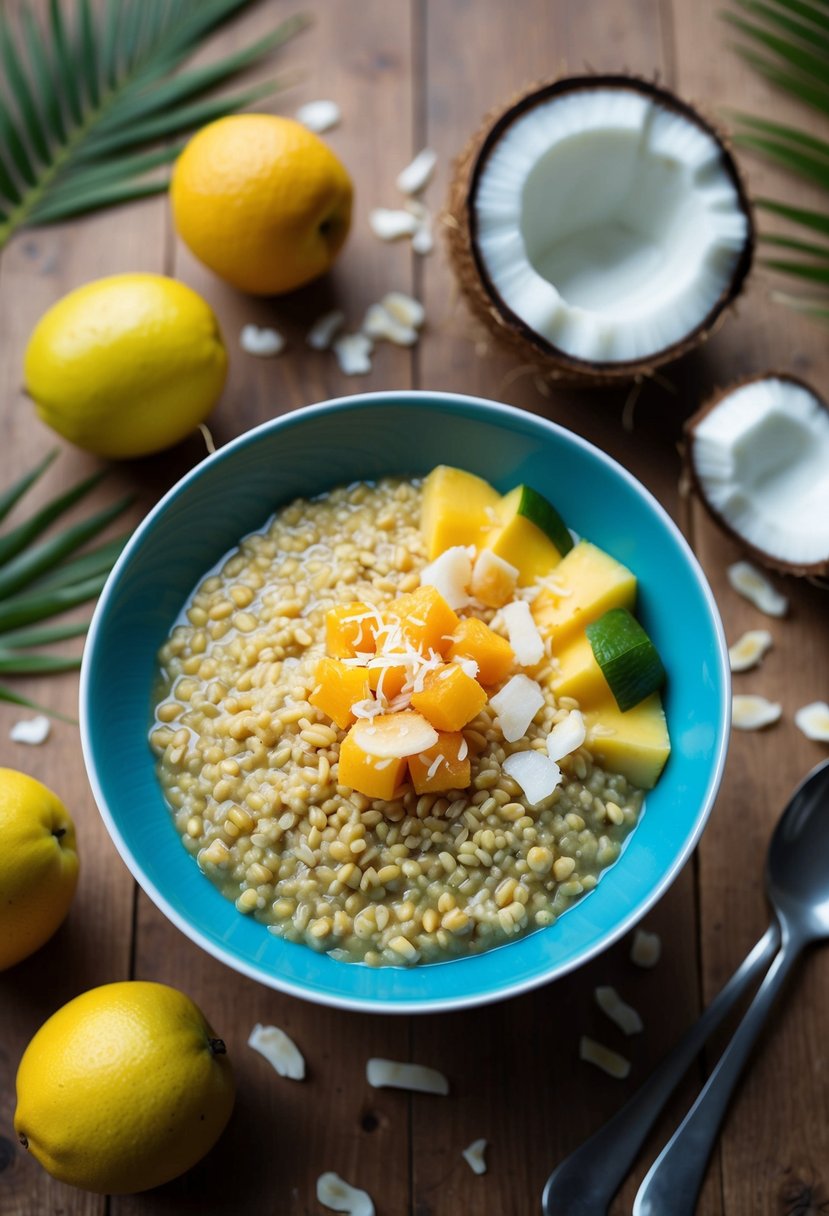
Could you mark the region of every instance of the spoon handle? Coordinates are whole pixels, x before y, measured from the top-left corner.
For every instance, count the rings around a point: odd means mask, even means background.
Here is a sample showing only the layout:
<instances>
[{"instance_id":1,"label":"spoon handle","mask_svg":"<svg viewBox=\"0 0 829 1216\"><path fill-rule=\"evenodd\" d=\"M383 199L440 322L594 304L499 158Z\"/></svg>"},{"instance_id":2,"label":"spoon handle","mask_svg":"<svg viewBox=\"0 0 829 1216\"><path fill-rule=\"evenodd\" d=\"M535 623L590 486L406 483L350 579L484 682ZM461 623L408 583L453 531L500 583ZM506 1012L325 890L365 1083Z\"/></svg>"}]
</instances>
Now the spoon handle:
<instances>
[{"instance_id":1,"label":"spoon handle","mask_svg":"<svg viewBox=\"0 0 829 1216\"><path fill-rule=\"evenodd\" d=\"M694 1104L645 1177L634 1202L633 1216L693 1216L708 1161L734 1088L771 1008L791 967L801 952L800 944L784 938L784 942L746 1013Z\"/></svg>"},{"instance_id":2,"label":"spoon handle","mask_svg":"<svg viewBox=\"0 0 829 1216\"><path fill-rule=\"evenodd\" d=\"M780 945L780 930L775 921L699 1018L653 1071L649 1077L613 1117L559 1165L547 1181L542 1198L543 1216L605 1216L612 1199L629 1170L651 1127L676 1086L703 1046L734 1005L763 973Z\"/></svg>"}]
</instances>

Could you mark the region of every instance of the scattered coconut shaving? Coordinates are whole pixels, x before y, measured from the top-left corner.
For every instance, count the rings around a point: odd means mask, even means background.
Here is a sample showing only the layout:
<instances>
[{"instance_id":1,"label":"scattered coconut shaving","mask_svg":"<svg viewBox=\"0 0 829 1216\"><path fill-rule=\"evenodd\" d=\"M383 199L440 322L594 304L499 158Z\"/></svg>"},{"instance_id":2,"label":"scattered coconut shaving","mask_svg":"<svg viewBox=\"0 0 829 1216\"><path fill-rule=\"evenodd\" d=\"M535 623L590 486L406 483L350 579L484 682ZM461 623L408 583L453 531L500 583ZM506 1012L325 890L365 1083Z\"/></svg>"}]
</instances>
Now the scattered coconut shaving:
<instances>
[{"instance_id":1,"label":"scattered coconut shaving","mask_svg":"<svg viewBox=\"0 0 829 1216\"><path fill-rule=\"evenodd\" d=\"M432 148L424 148L412 161L409 165L398 174L396 181L397 189L402 193L408 195L415 195L420 193L430 181L437 162L437 154Z\"/></svg>"},{"instance_id":2,"label":"scattered coconut shaving","mask_svg":"<svg viewBox=\"0 0 829 1216\"><path fill-rule=\"evenodd\" d=\"M538 682L523 674L516 674L490 700L490 704L496 713L499 727L506 741L511 743L521 739L538 711L546 703Z\"/></svg>"},{"instance_id":3,"label":"scattered coconut shaving","mask_svg":"<svg viewBox=\"0 0 829 1216\"><path fill-rule=\"evenodd\" d=\"M630 959L636 966L647 969L654 968L661 958L661 939L658 934L641 929L636 929L630 953Z\"/></svg>"},{"instance_id":4,"label":"scattered coconut shaving","mask_svg":"<svg viewBox=\"0 0 829 1216\"><path fill-rule=\"evenodd\" d=\"M557 723L547 737L546 745L549 758L553 761L558 761L577 750L584 744L586 736L586 729L583 716L579 710L571 710L564 719Z\"/></svg>"},{"instance_id":5,"label":"scattered coconut shaving","mask_svg":"<svg viewBox=\"0 0 829 1216\"><path fill-rule=\"evenodd\" d=\"M424 217L419 220L417 227L412 237L412 248L415 253L422 256L428 255L432 250L434 246L434 240L432 226L431 214L427 213Z\"/></svg>"},{"instance_id":6,"label":"scattered coconut shaving","mask_svg":"<svg viewBox=\"0 0 829 1216\"><path fill-rule=\"evenodd\" d=\"M334 1172L327 1172L318 1177L316 1192L318 1202L331 1210L351 1216L375 1216L375 1207L368 1193L349 1184Z\"/></svg>"},{"instance_id":7,"label":"scattered coconut shaving","mask_svg":"<svg viewBox=\"0 0 829 1216\"><path fill-rule=\"evenodd\" d=\"M418 1064L402 1063L380 1058L372 1058L367 1061L366 1077L369 1084L376 1088L390 1087L444 1096L449 1094L449 1081L439 1070Z\"/></svg>"},{"instance_id":8,"label":"scattered coconut shaving","mask_svg":"<svg viewBox=\"0 0 829 1216\"><path fill-rule=\"evenodd\" d=\"M294 1042L281 1028L271 1025L255 1024L248 1040L248 1046L260 1053L273 1067L280 1077L302 1081L305 1077L305 1063L304 1058Z\"/></svg>"},{"instance_id":9,"label":"scattered coconut shaving","mask_svg":"<svg viewBox=\"0 0 829 1216\"><path fill-rule=\"evenodd\" d=\"M240 345L247 353L259 357L272 357L281 353L285 346L285 338L279 332L272 328L262 328L250 324L243 327L240 336Z\"/></svg>"},{"instance_id":10,"label":"scattered coconut shaving","mask_svg":"<svg viewBox=\"0 0 829 1216\"><path fill-rule=\"evenodd\" d=\"M51 724L48 718L42 714L33 718L17 721L10 729L9 736L12 741L30 745L40 745L46 741L51 731Z\"/></svg>"},{"instance_id":11,"label":"scattered coconut shaving","mask_svg":"<svg viewBox=\"0 0 829 1216\"><path fill-rule=\"evenodd\" d=\"M339 124L342 118L340 107L334 101L322 99L305 103L295 111L295 119L314 133L321 134L333 128Z\"/></svg>"},{"instance_id":12,"label":"scattered coconut shaving","mask_svg":"<svg viewBox=\"0 0 829 1216\"><path fill-rule=\"evenodd\" d=\"M794 713L794 720L796 725L806 737L814 741L829 743L829 703L816 701L800 708Z\"/></svg>"},{"instance_id":13,"label":"scattered coconut shaving","mask_svg":"<svg viewBox=\"0 0 829 1216\"><path fill-rule=\"evenodd\" d=\"M382 304L376 303L370 305L366 312L361 329L364 334L374 340L386 340L400 346L412 346L418 341L418 334L415 328L399 323L387 310Z\"/></svg>"},{"instance_id":14,"label":"scattered coconut shaving","mask_svg":"<svg viewBox=\"0 0 829 1216\"><path fill-rule=\"evenodd\" d=\"M627 1035L641 1033L644 1025L638 1012L620 998L613 986L597 986L594 991L595 1000L600 1009Z\"/></svg>"},{"instance_id":15,"label":"scattered coconut shaving","mask_svg":"<svg viewBox=\"0 0 829 1216\"><path fill-rule=\"evenodd\" d=\"M766 630L751 630L743 634L729 649L730 670L735 673L743 672L751 669L758 665L763 657L771 647L773 642L771 633Z\"/></svg>"},{"instance_id":16,"label":"scattered coconut shaving","mask_svg":"<svg viewBox=\"0 0 829 1216\"><path fill-rule=\"evenodd\" d=\"M530 806L535 806L551 796L562 780L562 775L558 765L541 752L532 749L513 753L505 758L502 769L519 785Z\"/></svg>"},{"instance_id":17,"label":"scattered coconut shaving","mask_svg":"<svg viewBox=\"0 0 829 1216\"><path fill-rule=\"evenodd\" d=\"M420 585L429 585L434 587L452 609L464 607L470 603L470 597L468 591L472 577L472 557L470 551L474 554L474 549L466 546L452 546L444 551L420 572Z\"/></svg>"},{"instance_id":18,"label":"scattered coconut shaving","mask_svg":"<svg viewBox=\"0 0 829 1216\"><path fill-rule=\"evenodd\" d=\"M748 561L738 561L727 568L727 576L732 588L768 616L779 617L785 616L788 610L788 599L775 589L765 575Z\"/></svg>"},{"instance_id":19,"label":"scattered coconut shaving","mask_svg":"<svg viewBox=\"0 0 829 1216\"><path fill-rule=\"evenodd\" d=\"M488 1143L486 1139L481 1138L474 1141L465 1149L462 1152L462 1156L476 1175L482 1175L487 1172L487 1167L485 1159L485 1153Z\"/></svg>"},{"instance_id":20,"label":"scattered coconut shaving","mask_svg":"<svg viewBox=\"0 0 829 1216\"><path fill-rule=\"evenodd\" d=\"M315 350L325 350L329 348L334 338L345 322L345 314L340 310L333 310L319 317L312 325L306 337L307 344Z\"/></svg>"},{"instance_id":21,"label":"scattered coconut shaving","mask_svg":"<svg viewBox=\"0 0 829 1216\"><path fill-rule=\"evenodd\" d=\"M373 344L370 338L360 332L346 334L336 339L333 343L333 350L337 357L341 371L346 375L361 375L369 373L372 367L370 356L373 350Z\"/></svg>"},{"instance_id":22,"label":"scattered coconut shaving","mask_svg":"<svg viewBox=\"0 0 829 1216\"><path fill-rule=\"evenodd\" d=\"M501 608L501 615L508 634L508 640L520 666L532 667L539 663L544 656L544 643L527 603L522 600L514 600Z\"/></svg>"},{"instance_id":23,"label":"scattered coconut shaving","mask_svg":"<svg viewBox=\"0 0 829 1216\"><path fill-rule=\"evenodd\" d=\"M587 1036L581 1036L579 1050L580 1059L589 1062L611 1076L617 1079L625 1079L630 1073L630 1062L624 1057Z\"/></svg>"},{"instance_id":24,"label":"scattered coconut shaving","mask_svg":"<svg viewBox=\"0 0 829 1216\"><path fill-rule=\"evenodd\" d=\"M406 236L412 236L417 232L419 225L417 217L407 210L395 210L380 208L371 211L369 215L369 223L373 233L380 239L386 241L393 241Z\"/></svg>"},{"instance_id":25,"label":"scattered coconut shaving","mask_svg":"<svg viewBox=\"0 0 829 1216\"><path fill-rule=\"evenodd\" d=\"M386 294L380 302L383 308L401 325L417 329L421 328L425 320L425 310L423 304L413 297L398 291L393 291Z\"/></svg>"},{"instance_id":26,"label":"scattered coconut shaving","mask_svg":"<svg viewBox=\"0 0 829 1216\"><path fill-rule=\"evenodd\" d=\"M775 723L780 719L782 711L781 705L759 695L749 694L737 694L732 699L732 724L734 728L745 731L761 729Z\"/></svg>"}]
</instances>

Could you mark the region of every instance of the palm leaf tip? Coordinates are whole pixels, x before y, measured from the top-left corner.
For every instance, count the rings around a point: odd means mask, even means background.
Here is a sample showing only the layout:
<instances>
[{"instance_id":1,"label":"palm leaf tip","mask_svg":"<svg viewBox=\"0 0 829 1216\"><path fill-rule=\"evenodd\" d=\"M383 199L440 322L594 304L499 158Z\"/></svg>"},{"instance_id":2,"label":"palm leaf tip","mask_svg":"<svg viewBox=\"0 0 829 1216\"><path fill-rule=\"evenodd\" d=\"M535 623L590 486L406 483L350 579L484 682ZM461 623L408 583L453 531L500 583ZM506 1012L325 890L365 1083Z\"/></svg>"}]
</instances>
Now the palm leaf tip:
<instances>
[{"instance_id":1,"label":"palm leaf tip","mask_svg":"<svg viewBox=\"0 0 829 1216\"><path fill-rule=\"evenodd\" d=\"M214 96L231 78L265 60L310 23L302 14L290 18L265 35L211 65L181 74L177 71L214 30L249 6L254 0L113 0L99 6L88 0L49 0L46 24L40 25L27 4L19 6L17 22L0 7L0 64L6 83L5 99L0 93L0 249L19 228L45 223L157 193L167 188L167 175L146 176L153 167L134 152L154 143L159 165L170 158L156 145L274 93L285 81L249 87L231 96ZM91 169L104 165L110 172L96 175Z\"/></svg>"}]
</instances>

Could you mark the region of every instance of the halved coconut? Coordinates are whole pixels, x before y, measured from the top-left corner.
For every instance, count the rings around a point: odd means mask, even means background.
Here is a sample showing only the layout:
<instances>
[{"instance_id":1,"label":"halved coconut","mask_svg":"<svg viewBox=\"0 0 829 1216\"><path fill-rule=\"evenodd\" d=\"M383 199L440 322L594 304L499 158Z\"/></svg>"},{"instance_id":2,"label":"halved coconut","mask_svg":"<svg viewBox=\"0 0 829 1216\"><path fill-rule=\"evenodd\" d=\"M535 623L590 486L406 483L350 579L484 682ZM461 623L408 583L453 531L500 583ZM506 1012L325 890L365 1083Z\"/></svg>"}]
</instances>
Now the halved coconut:
<instances>
[{"instance_id":1,"label":"halved coconut","mask_svg":"<svg viewBox=\"0 0 829 1216\"><path fill-rule=\"evenodd\" d=\"M829 406L807 384L789 375L767 374L735 384L711 400L686 423L686 458L694 485L714 520L763 563L785 573L816 576L829 573Z\"/></svg>"},{"instance_id":2,"label":"halved coconut","mask_svg":"<svg viewBox=\"0 0 829 1216\"><path fill-rule=\"evenodd\" d=\"M446 226L452 262L474 312L496 333L555 378L605 383L634 378L684 353L708 335L718 317L740 292L753 258L754 232L748 200L735 163L714 129L688 105L660 87L629 76L595 76L565 78L532 91L486 123L456 164Z\"/></svg>"}]
</instances>

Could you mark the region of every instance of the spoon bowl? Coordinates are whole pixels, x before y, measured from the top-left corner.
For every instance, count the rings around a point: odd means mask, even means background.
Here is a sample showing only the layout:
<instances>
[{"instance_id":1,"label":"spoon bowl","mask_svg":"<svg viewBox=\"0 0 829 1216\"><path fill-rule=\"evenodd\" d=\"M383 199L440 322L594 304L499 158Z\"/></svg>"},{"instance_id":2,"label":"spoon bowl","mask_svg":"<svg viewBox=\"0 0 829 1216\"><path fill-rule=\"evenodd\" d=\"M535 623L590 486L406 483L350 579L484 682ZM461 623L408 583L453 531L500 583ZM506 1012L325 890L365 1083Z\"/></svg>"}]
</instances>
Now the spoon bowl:
<instances>
[{"instance_id":1,"label":"spoon bowl","mask_svg":"<svg viewBox=\"0 0 829 1216\"><path fill-rule=\"evenodd\" d=\"M829 936L829 759L810 772L794 793L773 834L769 847L766 869L766 887L769 898L781 922L791 934L795 932L803 943Z\"/></svg>"}]
</instances>

